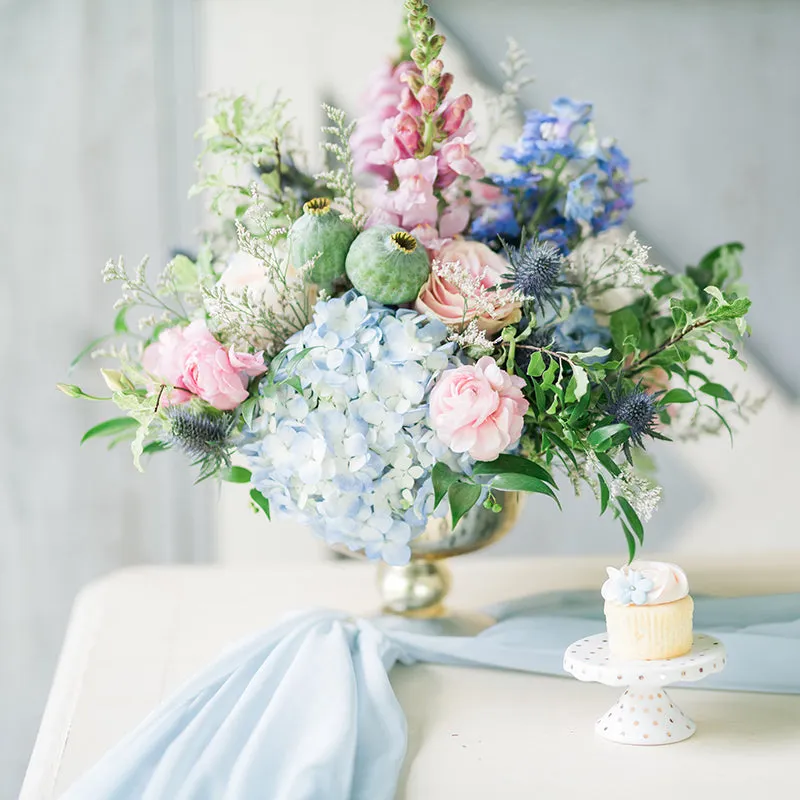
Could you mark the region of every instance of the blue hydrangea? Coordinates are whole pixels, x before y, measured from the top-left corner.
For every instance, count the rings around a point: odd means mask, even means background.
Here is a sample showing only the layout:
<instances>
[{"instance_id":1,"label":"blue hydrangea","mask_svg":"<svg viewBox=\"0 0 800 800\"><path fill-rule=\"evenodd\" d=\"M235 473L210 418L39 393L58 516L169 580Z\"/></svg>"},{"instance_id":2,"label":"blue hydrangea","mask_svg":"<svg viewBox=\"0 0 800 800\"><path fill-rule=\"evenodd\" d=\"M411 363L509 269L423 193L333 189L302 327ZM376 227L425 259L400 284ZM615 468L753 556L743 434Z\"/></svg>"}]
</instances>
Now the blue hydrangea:
<instances>
[{"instance_id":1,"label":"blue hydrangea","mask_svg":"<svg viewBox=\"0 0 800 800\"><path fill-rule=\"evenodd\" d=\"M410 555L409 542L422 532L433 509L431 470L437 459L460 471L472 468L469 456L456 456L438 440L428 422L428 395L439 372L459 365L444 325L409 310L392 310L373 304L352 292L342 297L317 303L312 323L289 339L273 376L261 382L258 412L247 432L242 451L252 472L252 483L269 499L271 508L307 524L331 545L340 544L395 565L408 562Z\"/></svg>"},{"instance_id":2,"label":"blue hydrangea","mask_svg":"<svg viewBox=\"0 0 800 800\"><path fill-rule=\"evenodd\" d=\"M555 326L553 337L555 350L568 353L587 352L596 347L606 348L611 342L611 335L609 329L598 324L593 310L586 306L578 306L567 319ZM586 363L603 362L608 356L594 356L586 359Z\"/></svg>"}]
</instances>

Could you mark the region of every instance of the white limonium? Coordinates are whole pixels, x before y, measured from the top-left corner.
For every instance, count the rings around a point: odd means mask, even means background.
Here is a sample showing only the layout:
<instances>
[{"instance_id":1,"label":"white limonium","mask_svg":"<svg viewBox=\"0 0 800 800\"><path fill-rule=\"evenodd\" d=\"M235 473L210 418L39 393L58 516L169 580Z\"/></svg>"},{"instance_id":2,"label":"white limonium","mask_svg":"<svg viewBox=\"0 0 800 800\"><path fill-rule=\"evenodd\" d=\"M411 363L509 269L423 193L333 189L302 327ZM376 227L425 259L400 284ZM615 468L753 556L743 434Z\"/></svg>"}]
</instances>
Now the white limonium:
<instances>
[{"instance_id":1,"label":"white limonium","mask_svg":"<svg viewBox=\"0 0 800 800\"><path fill-rule=\"evenodd\" d=\"M410 556L409 542L423 531L433 507L431 468L439 460L460 471L471 467L468 457L455 455L438 440L429 424L427 401L433 382L441 371L459 365L446 326L409 310L392 310L369 303L364 297L351 294L316 304L312 323L289 339L274 379L263 381L258 411L247 433L248 442L241 448L252 472L252 483L269 499L272 510L290 515L309 526L330 544L340 544L395 565L407 562Z\"/></svg>"},{"instance_id":2,"label":"white limonium","mask_svg":"<svg viewBox=\"0 0 800 800\"><path fill-rule=\"evenodd\" d=\"M626 464L622 466L620 475L611 482L609 489L612 497L622 497L627 500L642 521L647 522L651 519L653 514L657 509L662 497L662 489L645 478L637 474L630 465Z\"/></svg>"}]
</instances>

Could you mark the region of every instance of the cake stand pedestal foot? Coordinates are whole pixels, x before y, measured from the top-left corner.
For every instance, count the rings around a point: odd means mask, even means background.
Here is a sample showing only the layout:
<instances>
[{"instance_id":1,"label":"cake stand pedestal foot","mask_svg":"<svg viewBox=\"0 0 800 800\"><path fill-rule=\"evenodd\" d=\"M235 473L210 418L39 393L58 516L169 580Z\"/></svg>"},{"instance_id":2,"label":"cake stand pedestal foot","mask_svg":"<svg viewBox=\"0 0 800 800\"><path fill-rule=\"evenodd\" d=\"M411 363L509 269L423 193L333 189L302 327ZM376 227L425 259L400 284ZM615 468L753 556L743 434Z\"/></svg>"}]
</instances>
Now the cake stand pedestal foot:
<instances>
[{"instance_id":1,"label":"cake stand pedestal foot","mask_svg":"<svg viewBox=\"0 0 800 800\"><path fill-rule=\"evenodd\" d=\"M625 744L644 745L659 745L670 744L685 740L693 735L696 729L695 723L678 707L661 686L630 686L614 706L596 722L595 729L598 735L611 741Z\"/></svg>"}]
</instances>

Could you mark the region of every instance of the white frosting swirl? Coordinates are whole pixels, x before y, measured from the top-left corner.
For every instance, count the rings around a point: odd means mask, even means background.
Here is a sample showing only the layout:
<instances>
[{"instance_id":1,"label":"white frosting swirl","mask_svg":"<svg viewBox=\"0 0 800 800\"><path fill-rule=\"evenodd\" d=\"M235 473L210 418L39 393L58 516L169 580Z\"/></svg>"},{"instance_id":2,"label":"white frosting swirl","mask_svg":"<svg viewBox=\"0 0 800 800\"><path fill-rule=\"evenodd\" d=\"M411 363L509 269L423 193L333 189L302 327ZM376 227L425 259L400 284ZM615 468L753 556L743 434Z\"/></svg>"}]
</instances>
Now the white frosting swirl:
<instances>
[{"instance_id":1,"label":"white frosting swirl","mask_svg":"<svg viewBox=\"0 0 800 800\"><path fill-rule=\"evenodd\" d=\"M635 561L618 569L608 567L608 580L602 585L601 594L605 600L625 604L650 605L662 604L677 601L687 596L689 592L688 582L685 572L675 564L666 562L644 561Z\"/></svg>"}]
</instances>

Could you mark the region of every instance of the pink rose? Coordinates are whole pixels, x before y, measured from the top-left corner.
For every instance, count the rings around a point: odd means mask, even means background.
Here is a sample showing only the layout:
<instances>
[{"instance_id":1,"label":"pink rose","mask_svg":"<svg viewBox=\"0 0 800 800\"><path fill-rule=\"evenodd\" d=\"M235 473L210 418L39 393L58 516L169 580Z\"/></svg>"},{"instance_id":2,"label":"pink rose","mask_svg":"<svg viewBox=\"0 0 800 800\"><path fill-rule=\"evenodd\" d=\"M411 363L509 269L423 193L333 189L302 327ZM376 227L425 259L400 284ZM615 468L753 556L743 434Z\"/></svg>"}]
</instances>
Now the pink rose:
<instances>
[{"instance_id":1,"label":"pink rose","mask_svg":"<svg viewBox=\"0 0 800 800\"><path fill-rule=\"evenodd\" d=\"M467 365L443 372L432 389L430 397L430 422L438 438L456 453L467 453L478 461L490 461L517 444L522 432L524 415L530 405L520 391L525 384L524 378L510 375L500 368L491 356L484 356L474 365Z\"/></svg>"},{"instance_id":2,"label":"pink rose","mask_svg":"<svg viewBox=\"0 0 800 800\"><path fill-rule=\"evenodd\" d=\"M190 400L193 394L220 410L232 410L248 397L248 378L261 374L266 370L261 352L255 355L235 352L232 347L228 351L215 339L203 321L196 321L184 328L173 328L162 332L157 341L146 348L142 360L143 367L148 373L175 387L168 402L181 403Z\"/></svg>"},{"instance_id":3,"label":"pink rose","mask_svg":"<svg viewBox=\"0 0 800 800\"><path fill-rule=\"evenodd\" d=\"M492 313L479 310L476 297L468 297L465 315L465 297L454 284L439 275L434 267L428 280L422 287L415 305L416 309L451 326L458 326L475 318L479 327L488 333L495 333L507 325L520 320L520 303L510 299L510 293L506 290L485 291L483 300L492 304ZM473 278L481 278L481 288L489 290L504 281L503 274L510 271L508 263L499 255L482 243L470 240L452 240L445 245L433 255L442 264L457 262Z\"/></svg>"}]
</instances>

